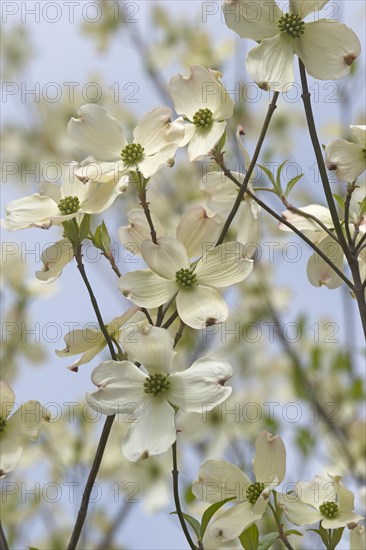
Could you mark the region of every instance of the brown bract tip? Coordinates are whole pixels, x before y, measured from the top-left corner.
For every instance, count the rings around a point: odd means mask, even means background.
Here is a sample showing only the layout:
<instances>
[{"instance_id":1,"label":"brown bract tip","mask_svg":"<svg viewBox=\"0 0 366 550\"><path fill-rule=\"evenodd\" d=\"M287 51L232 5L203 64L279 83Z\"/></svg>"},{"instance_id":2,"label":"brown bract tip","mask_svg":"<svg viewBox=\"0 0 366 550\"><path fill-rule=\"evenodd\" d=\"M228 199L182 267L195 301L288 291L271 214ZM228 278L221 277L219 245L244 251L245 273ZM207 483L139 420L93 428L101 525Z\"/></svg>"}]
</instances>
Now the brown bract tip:
<instances>
[{"instance_id":1,"label":"brown bract tip","mask_svg":"<svg viewBox=\"0 0 366 550\"><path fill-rule=\"evenodd\" d=\"M355 54L349 53L351 54L347 54L344 58L344 62L347 66L351 66L353 63L357 56L353 55Z\"/></svg>"}]
</instances>

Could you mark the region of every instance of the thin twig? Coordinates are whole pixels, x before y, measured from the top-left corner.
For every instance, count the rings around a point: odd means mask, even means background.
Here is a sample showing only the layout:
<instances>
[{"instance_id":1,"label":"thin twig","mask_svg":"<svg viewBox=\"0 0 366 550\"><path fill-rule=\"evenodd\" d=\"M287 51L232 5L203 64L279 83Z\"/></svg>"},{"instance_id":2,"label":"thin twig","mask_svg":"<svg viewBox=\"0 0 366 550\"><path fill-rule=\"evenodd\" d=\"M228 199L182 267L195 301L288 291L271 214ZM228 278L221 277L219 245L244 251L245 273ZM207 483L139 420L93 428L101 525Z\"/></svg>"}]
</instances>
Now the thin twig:
<instances>
[{"instance_id":1,"label":"thin twig","mask_svg":"<svg viewBox=\"0 0 366 550\"><path fill-rule=\"evenodd\" d=\"M107 417L101 435L96 453L83 494L81 503L76 522L68 545L67 550L75 550L86 518L90 498L94 483L98 473L103 456L109 436L115 418L115 414Z\"/></svg>"},{"instance_id":2,"label":"thin twig","mask_svg":"<svg viewBox=\"0 0 366 550\"><path fill-rule=\"evenodd\" d=\"M115 259L111 251L108 252L110 253L102 253L102 254L109 262L113 270L117 276L118 277L120 278L122 275L115 261Z\"/></svg>"},{"instance_id":3,"label":"thin twig","mask_svg":"<svg viewBox=\"0 0 366 550\"><path fill-rule=\"evenodd\" d=\"M78 542L85 522L91 494L100 466L108 439L115 418L115 414L107 417L104 425L95 456L84 490L78 514L67 550L75 550ZM112 340L106 328L95 296L92 288L88 279L82 259L81 248L80 244L75 251L75 257L79 271L87 289L101 330L107 342L112 359L116 361L117 357Z\"/></svg>"},{"instance_id":4,"label":"thin twig","mask_svg":"<svg viewBox=\"0 0 366 550\"><path fill-rule=\"evenodd\" d=\"M279 92L275 92L272 100L269 105L267 114L257 144L254 154L239 190L237 197L231 210L226 220L223 228L215 246L217 246L223 243L231 224L239 208L248 186L252 174L255 167L264 141L274 112L277 107L276 103L277 103ZM222 153L221 158L224 157Z\"/></svg>"},{"instance_id":5,"label":"thin twig","mask_svg":"<svg viewBox=\"0 0 366 550\"><path fill-rule=\"evenodd\" d=\"M172 471L173 483L173 491L176 510L183 531L191 550L197 550L196 544L194 544L187 527L182 511L180 503L179 492L179 486L178 481L179 473L177 463L177 446L175 441L172 446L172 451L173 467Z\"/></svg>"},{"instance_id":6,"label":"thin twig","mask_svg":"<svg viewBox=\"0 0 366 550\"><path fill-rule=\"evenodd\" d=\"M350 231L349 223L350 203L352 196L353 193L355 189L355 185L353 184L354 185L349 185L347 189L347 193L345 203L345 209L344 207L345 215L345 220L344 220L346 235L347 235L348 243L350 247L354 247L354 243Z\"/></svg>"},{"instance_id":7,"label":"thin twig","mask_svg":"<svg viewBox=\"0 0 366 550\"><path fill-rule=\"evenodd\" d=\"M339 245L339 241L335 234L320 220L315 216L300 209L295 207L287 201L286 197L282 197L282 201L286 207L290 212L293 212L305 218L310 219L316 223L320 227Z\"/></svg>"},{"instance_id":8,"label":"thin twig","mask_svg":"<svg viewBox=\"0 0 366 550\"><path fill-rule=\"evenodd\" d=\"M345 239L335 204L328 177L321 147L319 141L315 124L311 103L311 95L309 91L307 80L306 70L304 64L299 57L299 63L300 75L302 86L302 96L309 132L317 162L320 175L327 202L338 239L344 253L348 260L350 257L349 248Z\"/></svg>"},{"instance_id":9,"label":"thin twig","mask_svg":"<svg viewBox=\"0 0 366 550\"><path fill-rule=\"evenodd\" d=\"M111 338L104 323L99 307L92 288L89 281L86 273L84 264L82 259L81 246L80 244L75 252L75 258L77 265L79 271L87 289L101 330L109 348L110 353L113 360L117 360L117 358Z\"/></svg>"},{"instance_id":10,"label":"thin twig","mask_svg":"<svg viewBox=\"0 0 366 550\"><path fill-rule=\"evenodd\" d=\"M297 228L283 217L278 214L247 188L245 192L248 195L265 210L280 222L290 228L295 233L319 255L337 274L347 285L352 290L354 290L353 284L325 254L309 239ZM220 159L216 159L225 175L239 187L241 184L232 173Z\"/></svg>"},{"instance_id":11,"label":"thin twig","mask_svg":"<svg viewBox=\"0 0 366 550\"><path fill-rule=\"evenodd\" d=\"M335 229L341 247L345 255L352 274L354 283L353 289L357 302L364 334L366 340L366 304L363 284L361 278L358 260L356 251L353 245L349 246L344 235L339 219L328 178L325 164L316 129L311 102L311 95L309 91L307 80L306 70L303 62L299 58L299 64L302 87L302 95L307 122L310 136L312 143L318 166L324 191Z\"/></svg>"},{"instance_id":12,"label":"thin twig","mask_svg":"<svg viewBox=\"0 0 366 550\"><path fill-rule=\"evenodd\" d=\"M149 207L149 202L147 202L146 191L146 189L143 189L139 195L140 204L144 210L145 216L149 225L152 243L153 242L156 246L157 242L157 234L154 225Z\"/></svg>"},{"instance_id":13,"label":"thin twig","mask_svg":"<svg viewBox=\"0 0 366 550\"><path fill-rule=\"evenodd\" d=\"M280 539L288 550L294 550L287 537L283 528L283 525L278 517L277 512L271 503L268 504L268 505L272 512L276 522L277 528L278 534L279 532L279 537Z\"/></svg>"},{"instance_id":14,"label":"thin twig","mask_svg":"<svg viewBox=\"0 0 366 550\"><path fill-rule=\"evenodd\" d=\"M9 550L9 547L0 519L0 550Z\"/></svg>"}]
</instances>

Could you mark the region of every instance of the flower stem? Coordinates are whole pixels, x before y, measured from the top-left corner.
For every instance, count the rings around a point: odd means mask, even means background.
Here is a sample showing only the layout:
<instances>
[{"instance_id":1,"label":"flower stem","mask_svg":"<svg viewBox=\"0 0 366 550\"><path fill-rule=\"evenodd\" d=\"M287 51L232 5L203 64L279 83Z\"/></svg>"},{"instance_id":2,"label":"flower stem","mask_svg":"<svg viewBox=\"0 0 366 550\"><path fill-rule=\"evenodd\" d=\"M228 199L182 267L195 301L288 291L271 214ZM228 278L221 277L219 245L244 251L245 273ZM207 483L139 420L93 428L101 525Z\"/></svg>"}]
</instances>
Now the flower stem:
<instances>
[{"instance_id":1,"label":"flower stem","mask_svg":"<svg viewBox=\"0 0 366 550\"><path fill-rule=\"evenodd\" d=\"M276 510L271 503L268 504L273 514L277 526L277 530L279 534L280 539L288 550L294 550L287 537L283 528L283 524L281 522L279 516L278 518L277 504L275 499L276 506Z\"/></svg>"},{"instance_id":2,"label":"flower stem","mask_svg":"<svg viewBox=\"0 0 366 550\"><path fill-rule=\"evenodd\" d=\"M268 108L268 111L257 144L254 154L239 190L237 197L231 211L228 216L221 233L216 243L217 246L223 243L232 222L240 206L246 191L252 174L256 164L271 121L273 114L277 107L276 103L280 92L275 92L272 100Z\"/></svg>"},{"instance_id":3,"label":"flower stem","mask_svg":"<svg viewBox=\"0 0 366 550\"><path fill-rule=\"evenodd\" d=\"M147 201L146 193L146 189L143 189L139 194L140 205L141 205L143 209L150 229L151 239L154 244L157 244L157 235L153 222L151 214L149 207L149 203Z\"/></svg>"},{"instance_id":4,"label":"flower stem","mask_svg":"<svg viewBox=\"0 0 366 550\"><path fill-rule=\"evenodd\" d=\"M306 70L303 62L299 58L299 64L302 87L302 96L309 132L313 147L324 191L336 233L343 251L348 259L349 257L349 250L339 219L331 189L321 148L318 137L313 114L311 102L311 95L309 91L307 80Z\"/></svg>"},{"instance_id":5,"label":"flower stem","mask_svg":"<svg viewBox=\"0 0 366 550\"><path fill-rule=\"evenodd\" d=\"M322 152L318 137L313 114L311 102L311 95L309 91L307 80L306 70L303 63L299 58L299 65L302 88L302 95L309 132L317 162L324 191L335 229L341 247L345 255L353 277L354 285L354 292L358 306L365 338L366 340L366 303L364 295L364 290L361 278L357 254L354 248L348 245L341 226L329 182Z\"/></svg>"},{"instance_id":6,"label":"flower stem","mask_svg":"<svg viewBox=\"0 0 366 550\"><path fill-rule=\"evenodd\" d=\"M98 304L86 273L84 264L82 258L82 254L81 252L82 248L80 244L75 251L75 258L77 265L79 271L87 289L89 294L92 305L94 310L101 330L109 348L110 353L113 360L117 360L117 358L113 344L110 336L104 323Z\"/></svg>"},{"instance_id":7,"label":"flower stem","mask_svg":"<svg viewBox=\"0 0 366 550\"><path fill-rule=\"evenodd\" d=\"M347 285L351 290L355 290L352 283L324 253L309 239L298 229L284 218L278 214L248 189L244 192L248 195L267 212L280 222L288 227L295 233L319 255L338 275ZM223 161L223 159L216 158L216 160L223 171L224 175L231 179L238 187L242 187L240 183L226 166Z\"/></svg>"},{"instance_id":8,"label":"flower stem","mask_svg":"<svg viewBox=\"0 0 366 550\"><path fill-rule=\"evenodd\" d=\"M78 542L85 522L90 498L94 483L98 473L109 435L116 415L112 415L107 417L104 425L95 456L84 490L78 514L67 550L75 550ZM75 257L79 271L86 286L101 330L105 338L109 348L112 359L117 361L117 357L112 340L106 328L95 296L86 273L82 259L81 244L75 249Z\"/></svg>"},{"instance_id":9,"label":"flower stem","mask_svg":"<svg viewBox=\"0 0 366 550\"><path fill-rule=\"evenodd\" d=\"M294 205L290 204L286 197L282 197L282 201L286 207L290 212L293 212L307 219L310 219L316 223L324 231L339 245L339 241L336 235L322 222L317 217L302 210L293 206Z\"/></svg>"},{"instance_id":10,"label":"flower stem","mask_svg":"<svg viewBox=\"0 0 366 550\"><path fill-rule=\"evenodd\" d=\"M86 517L91 493L98 473L105 449L108 439L115 418L115 414L107 417L101 435L96 453L83 494L82 499L77 518L67 549L68 550L75 550L77 546Z\"/></svg>"},{"instance_id":11,"label":"flower stem","mask_svg":"<svg viewBox=\"0 0 366 550\"><path fill-rule=\"evenodd\" d=\"M181 526L187 541L191 549L192 550L197 550L196 544L194 544L187 527L182 511L180 503L179 492L178 478L179 474L177 463L177 444L175 441L172 446L172 451L173 467L172 471L173 483L173 490L174 498L177 514L179 518Z\"/></svg>"}]
</instances>

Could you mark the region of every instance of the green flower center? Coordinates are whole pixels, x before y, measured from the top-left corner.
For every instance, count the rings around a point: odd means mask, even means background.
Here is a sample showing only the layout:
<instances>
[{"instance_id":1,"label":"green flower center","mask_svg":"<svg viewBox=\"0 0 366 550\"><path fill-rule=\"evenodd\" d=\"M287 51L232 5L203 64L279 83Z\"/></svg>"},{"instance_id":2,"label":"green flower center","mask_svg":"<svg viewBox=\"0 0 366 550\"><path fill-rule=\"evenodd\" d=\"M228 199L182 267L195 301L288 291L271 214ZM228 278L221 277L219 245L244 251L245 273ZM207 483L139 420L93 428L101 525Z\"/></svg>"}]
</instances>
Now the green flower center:
<instances>
[{"instance_id":1,"label":"green flower center","mask_svg":"<svg viewBox=\"0 0 366 550\"><path fill-rule=\"evenodd\" d=\"M339 510L338 505L334 502L330 501L326 501L318 507L321 514L327 518L333 518L337 516Z\"/></svg>"},{"instance_id":2,"label":"green flower center","mask_svg":"<svg viewBox=\"0 0 366 550\"><path fill-rule=\"evenodd\" d=\"M4 431L5 430L6 424L7 423L6 419L0 417L0 433Z\"/></svg>"},{"instance_id":3,"label":"green flower center","mask_svg":"<svg viewBox=\"0 0 366 550\"><path fill-rule=\"evenodd\" d=\"M140 161L141 161L144 155L144 147L137 143L128 144L122 151L121 156L123 161L128 167L136 165Z\"/></svg>"},{"instance_id":4,"label":"green flower center","mask_svg":"<svg viewBox=\"0 0 366 550\"><path fill-rule=\"evenodd\" d=\"M78 212L80 205L79 198L75 196L67 196L60 200L58 207L60 211L63 215L73 214L77 212Z\"/></svg>"},{"instance_id":5,"label":"green flower center","mask_svg":"<svg viewBox=\"0 0 366 550\"><path fill-rule=\"evenodd\" d=\"M213 114L211 110L207 108L203 109L201 109L196 112L193 117L193 123L199 128L207 128L212 125L212 120Z\"/></svg>"},{"instance_id":6,"label":"green flower center","mask_svg":"<svg viewBox=\"0 0 366 550\"><path fill-rule=\"evenodd\" d=\"M246 497L248 501L252 504L255 504L265 487L264 483L256 482L251 484L250 484L246 490Z\"/></svg>"},{"instance_id":7,"label":"green flower center","mask_svg":"<svg viewBox=\"0 0 366 550\"><path fill-rule=\"evenodd\" d=\"M148 394L152 393L155 397L160 393L169 389L170 383L168 379L169 375L161 374L156 374L148 377L144 384L144 392Z\"/></svg>"},{"instance_id":8,"label":"green flower center","mask_svg":"<svg viewBox=\"0 0 366 550\"><path fill-rule=\"evenodd\" d=\"M282 32L286 32L293 38L299 38L305 31L305 23L298 15L286 13L280 18L278 22L278 26Z\"/></svg>"},{"instance_id":9,"label":"green flower center","mask_svg":"<svg viewBox=\"0 0 366 550\"><path fill-rule=\"evenodd\" d=\"M197 282L197 277L195 273L189 269L182 269L176 272L176 281L181 288L189 288L196 284Z\"/></svg>"}]
</instances>

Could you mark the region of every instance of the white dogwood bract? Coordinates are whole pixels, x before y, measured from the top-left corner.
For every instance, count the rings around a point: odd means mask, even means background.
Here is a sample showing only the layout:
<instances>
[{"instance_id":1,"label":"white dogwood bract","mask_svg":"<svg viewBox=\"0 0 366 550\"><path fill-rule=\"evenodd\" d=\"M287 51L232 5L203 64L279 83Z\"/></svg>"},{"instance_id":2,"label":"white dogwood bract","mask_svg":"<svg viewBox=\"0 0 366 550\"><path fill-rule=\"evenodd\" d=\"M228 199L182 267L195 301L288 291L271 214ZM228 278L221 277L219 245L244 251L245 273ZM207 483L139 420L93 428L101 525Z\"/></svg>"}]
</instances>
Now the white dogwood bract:
<instances>
[{"instance_id":1,"label":"white dogwood bract","mask_svg":"<svg viewBox=\"0 0 366 550\"><path fill-rule=\"evenodd\" d=\"M247 528L262 517L266 509L271 491L277 484L281 483L285 475L286 463L286 452L284 444L279 436L273 436L267 432L261 432L256 440L256 452L253 462L253 469L255 476L255 483L240 469L227 461L219 460L209 460L201 465L197 479L193 482L192 491L195 496L204 502L212 503L221 501L229 497L235 497L234 505L215 519L215 515L210 525L210 535L223 542L235 539Z\"/></svg>"},{"instance_id":2,"label":"white dogwood bract","mask_svg":"<svg viewBox=\"0 0 366 550\"><path fill-rule=\"evenodd\" d=\"M143 360L147 374L130 361L107 361L95 368L92 374L92 381L98 388L97 392L87 393L87 400L90 406L104 414L127 414L127 418L133 416L135 420L125 420L131 422L127 435L122 442L122 453L130 460L134 461L167 451L176 439L175 406L187 412L201 412L203 407L214 406L224 402L231 393L231 387L223 386L232 375L232 367L224 361L207 357L197 360L186 370L179 372L172 371L173 341L168 332L158 327L148 327L141 330L145 332L145 337L139 341L138 345L132 346L134 360ZM153 348L150 354L150 343Z\"/></svg>"},{"instance_id":3,"label":"white dogwood bract","mask_svg":"<svg viewBox=\"0 0 366 550\"><path fill-rule=\"evenodd\" d=\"M193 259L201 256L212 247L213 247L219 235L223 225L223 219L221 215L202 205L196 204L190 207L184 212L177 225L175 233L177 239L185 245L189 258ZM142 209L133 209L128 214L129 225L120 227L119 230L119 236L120 240L126 249L130 250L133 254L140 255L143 241L151 239L151 230L146 218L145 214ZM151 214L154 227L158 237L165 236L166 232L157 217Z\"/></svg>"},{"instance_id":4,"label":"white dogwood bract","mask_svg":"<svg viewBox=\"0 0 366 550\"><path fill-rule=\"evenodd\" d=\"M188 157L190 161L202 160L218 142L226 130L227 120L233 116L234 104L220 79L222 73L197 65L193 65L189 77L178 74L173 76L170 82L169 89L177 113L183 116L186 122L184 139L180 146L188 145Z\"/></svg>"},{"instance_id":5,"label":"white dogwood bract","mask_svg":"<svg viewBox=\"0 0 366 550\"><path fill-rule=\"evenodd\" d=\"M200 182L200 189L205 192L208 198L207 203L210 209L221 214L223 217L227 217L237 196L238 188L235 183L221 172L208 172L202 178ZM252 245L247 247L247 253L249 258L255 252L256 246L259 246L261 232L259 216L261 208L251 197L245 195L238 212L236 227L237 227L237 233L236 237L237 241L245 245ZM239 181L243 181L243 175L233 171L233 176ZM248 183L248 189L253 192L252 183Z\"/></svg>"},{"instance_id":6,"label":"white dogwood bract","mask_svg":"<svg viewBox=\"0 0 366 550\"><path fill-rule=\"evenodd\" d=\"M71 119L68 125L68 132L73 141L84 151L95 158L96 162L80 170L81 174L87 174L90 178L102 181L109 180L118 181L125 173L138 170L147 180L165 165L172 166L174 163L173 158L184 136L184 124L181 118L172 122L172 111L167 107L161 107L153 109L143 116L133 132L133 143L127 142L121 127L115 118L108 114L106 110L96 104L88 104L81 107L78 112L79 117Z\"/></svg>"},{"instance_id":7,"label":"white dogwood bract","mask_svg":"<svg viewBox=\"0 0 366 550\"><path fill-rule=\"evenodd\" d=\"M52 183L43 183L41 192L10 202L6 207L6 218L1 221L1 226L10 231L14 231L31 227L37 227L48 230L52 225L59 225L68 220L75 218L80 221L84 214L98 214L109 208L113 203L117 196L125 191L126 185L123 181L111 182L103 184L91 181L82 181L76 174L78 167L77 163L71 163L65 168L60 187Z\"/></svg>"},{"instance_id":8,"label":"white dogwood bract","mask_svg":"<svg viewBox=\"0 0 366 550\"><path fill-rule=\"evenodd\" d=\"M4 381L0 381L0 477L2 477L15 469L19 464L21 460L24 448L28 442L37 438L39 430L43 422L49 420L49 415L38 401L28 401L24 403L12 414L15 401L15 395L11 387Z\"/></svg>"},{"instance_id":9,"label":"white dogwood bract","mask_svg":"<svg viewBox=\"0 0 366 550\"><path fill-rule=\"evenodd\" d=\"M296 485L295 494L278 494L278 501L284 509L285 514L289 521L296 525L311 525L317 522L321 521L324 529L335 529L348 526L355 526L359 521L363 519L362 516L354 512L354 494L342 485L342 477L328 474L328 478L316 475L312 482L298 482Z\"/></svg>"},{"instance_id":10,"label":"white dogwood bract","mask_svg":"<svg viewBox=\"0 0 366 550\"><path fill-rule=\"evenodd\" d=\"M350 127L357 143L353 143L342 139L333 141L326 145L325 152L327 167L330 170L335 170L339 180L349 183L355 181L366 169L366 126L351 125Z\"/></svg>"},{"instance_id":11,"label":"white dogwood bract","mask_svg":"<svg viewBox=\"0 0 366 550\"><path fill-rule=\"evenodd\" d=\"M324 285L331 289L337 288L343 284L343 280L341 278L323 258L316 252L310 256L307 266L307 272L308 278L311 284L316 287L320 287ZM319 249L333 262L343 274L344 268L343 270L344 257L343 252L339 244L336 243L332 237L328 236L318 244Z\"/></svg>"},{"instance_id":12,"label":"white dogwood bract","mask_svg":"<svg viewBox=\"0 0 366 550\"><path fill-rule=\"evenodd\" d=\"M194 268L191 267L186 249L180 241L169 237L160 237L156 245L147 240L142 243L142 257L151 269L132 272L120 277L119 288L124 295L136 304L142 307L151 308L157 307L171 300L176 296L176 305L179 316L184 323L193 328L200 329L206 326L225 321L228 314L228 309L225 301L216 289L226 287L242 281L250 275L253 267L253 262L245 256L244 246L239 243L225 243L210 250L202 257Z\"/></svg>"},{"instance_id":13,"label":"white dogwood bract","mask_svg":"<svg viewBox=\"0 0 366 550\"><path fill-rule=\"evenodd\" d=\"M247 54L246 67L251 77L262 89L278 91L288 91L295 82L293 63L294 53L301 59L310 75L321 80L334 80L343 77L349 73L353 62L359 55L361 50L360 42L354 32L345 25L337 21L323 18L312 22L305 22L303 19L322 8L328 2L310 2L290 0L288 13L283 13L274 0L255 2L248 0L224 0L223 8L226 24L242 38L248 38L261 43Z\"/></svg>"},{"instance_id":14,"label":"white dogwood bract","mask_svg":"<svg viewBox=\"0 0 366 550\"><path fill-rule=\"evenodd\" d=\"M90 323L92 325L82 329L75 329L71 331L64 336L65 346L64 350L56 350L57 357L67 358L80 354L80 358L67 368L74 371L78 371L78 367L89 362L106 347L107 343L104 336L99 327L95 327ZM138 315L139 307L133 306L120 316L114 318L106 327L109 335L116 340L119 341L121 337L121 333L124 325L134 318L134 322L138 321Z\"/></svg>"}]
</instances>

